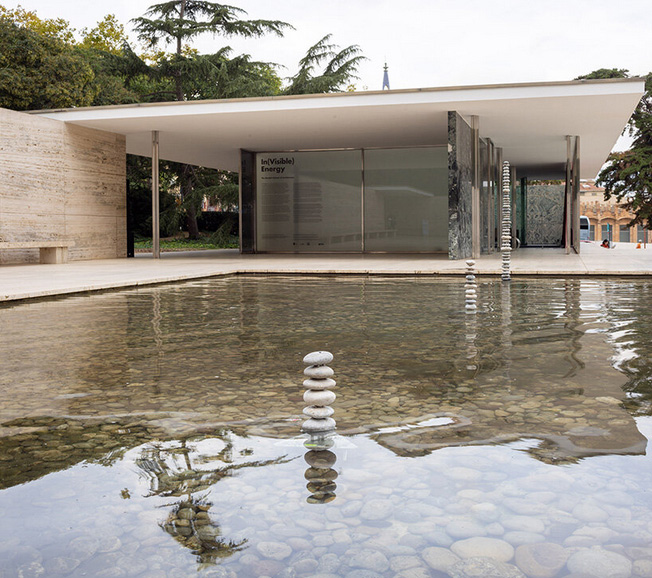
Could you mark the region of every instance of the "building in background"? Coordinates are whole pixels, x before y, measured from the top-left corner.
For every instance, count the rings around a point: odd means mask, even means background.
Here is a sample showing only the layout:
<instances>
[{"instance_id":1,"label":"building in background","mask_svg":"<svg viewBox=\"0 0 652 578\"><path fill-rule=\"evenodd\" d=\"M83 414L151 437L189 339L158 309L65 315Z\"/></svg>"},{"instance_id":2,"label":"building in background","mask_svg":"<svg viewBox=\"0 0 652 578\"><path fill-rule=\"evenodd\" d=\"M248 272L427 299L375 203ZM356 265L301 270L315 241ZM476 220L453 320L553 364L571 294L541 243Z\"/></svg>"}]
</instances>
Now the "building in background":
<instances>
[{"instance_id":1,"label":"building in background","mask_svg":"<svg viewBox=\"0 0 652 578\"><path fill-rule=\"evenodd\" d=\"M633 213L621 207L616 200L612 198L608 200L604 200L604 188L597 186L593 180L588 180L580 182L580 213L588 218L590 223L589 240L594 241L600 241L607 239L613 242L639 242L651 243L650 231L645 229L640 224L630 228L629 224L634 217Z\"/></svg>"}]
</instances>

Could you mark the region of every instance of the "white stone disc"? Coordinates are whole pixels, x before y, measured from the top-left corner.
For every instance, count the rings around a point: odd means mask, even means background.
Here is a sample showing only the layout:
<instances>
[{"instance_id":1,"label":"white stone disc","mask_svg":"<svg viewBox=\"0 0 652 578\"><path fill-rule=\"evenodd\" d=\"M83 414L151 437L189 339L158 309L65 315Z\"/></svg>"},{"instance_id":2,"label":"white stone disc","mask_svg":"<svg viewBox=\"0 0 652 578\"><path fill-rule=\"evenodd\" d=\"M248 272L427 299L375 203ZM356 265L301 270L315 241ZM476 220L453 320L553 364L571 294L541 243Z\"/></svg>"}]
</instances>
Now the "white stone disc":
<instances>
[{"instance_id":1,"label":"white stone disc","mask_svg":"<svg viewBox=\"0 0 652 578\"><path fill-rule=\"evenodd\" d=\"M308 432L320 432L332 430L336 428L336 424L335 420L329 417L325 419L309 419L303 423L302 430Z\"/></svg>"},{"instance_id":2,"label":"white stone disc","mask_svg":"<svg viewBox=\"0 0 652 578\"><path fill-rule=\"evenodd\" d=\"M303 384L306 388L314 390L324 390L329 389L336 386L335 380L328 378L324 379L307 379L303 381Z\"/></svg>"},{"instance_id":3,"label":"white stone disc","mask_svg":"<svg viewBox=\"0 0 652 578\"><path fill-rule=\"evenodd\" d=\"M309 406L303 409L303 413L309 417L317 419L324 419L333 415L334 411L332 407L328 406Z\"/></svg>"},{"instance_id":4,"label":"white stone disc","mask_svg":"<svg viewBox=\"0 0 652 578\"><path fill-rule=\"evenodd\" d=\"M318 351L307 354L303 359L304 364L309 365L326 365L333 361L333 356L330 352L324 351Z\"/></svg>"},{"instance_id":5,"label":"white stone disc","mask_svg":"<svg viewBox=\"0 0 652 578\"><path fill-rule=\"evenodd\" d=\"M328 378L334 375L333 369L325 365L311 365L304 369L304 373L307 377L315 379L323 379Z\"/></svg>"},{"instance_id":6,"label":"white stone disc","mask_svg":"<svg viewBox=\"0 0 652 578\"><path fill-rule=\"evenodd\" d=\"M310 405L319 406L327 406L334 402L336 398L336 394L334 392L327 390L315 391L317 390L309 390L304 393L303 397L304 401Z\"/></svg>"}]
</instances>

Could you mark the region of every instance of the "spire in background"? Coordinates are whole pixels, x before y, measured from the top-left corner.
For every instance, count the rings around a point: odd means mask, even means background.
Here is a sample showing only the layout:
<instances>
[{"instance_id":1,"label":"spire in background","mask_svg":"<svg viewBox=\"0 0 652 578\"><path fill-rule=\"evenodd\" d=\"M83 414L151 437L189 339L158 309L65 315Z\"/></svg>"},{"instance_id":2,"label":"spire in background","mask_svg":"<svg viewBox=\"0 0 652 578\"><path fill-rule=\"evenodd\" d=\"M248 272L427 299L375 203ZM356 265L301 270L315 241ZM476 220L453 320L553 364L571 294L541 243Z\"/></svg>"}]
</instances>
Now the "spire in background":
<instances>
[{"instance_id":1,"label":"spire in background","mask_svg":"<svg viewBox=\"0 0 652 578\"><path fill-rule=\"evenodd\" d=\"M385 90L385 89L389 90L390 88L389 78L388 73L388 68L387 63L385 63L384 68L383 82L382 89Z\"/></svg>"}]
</instances>

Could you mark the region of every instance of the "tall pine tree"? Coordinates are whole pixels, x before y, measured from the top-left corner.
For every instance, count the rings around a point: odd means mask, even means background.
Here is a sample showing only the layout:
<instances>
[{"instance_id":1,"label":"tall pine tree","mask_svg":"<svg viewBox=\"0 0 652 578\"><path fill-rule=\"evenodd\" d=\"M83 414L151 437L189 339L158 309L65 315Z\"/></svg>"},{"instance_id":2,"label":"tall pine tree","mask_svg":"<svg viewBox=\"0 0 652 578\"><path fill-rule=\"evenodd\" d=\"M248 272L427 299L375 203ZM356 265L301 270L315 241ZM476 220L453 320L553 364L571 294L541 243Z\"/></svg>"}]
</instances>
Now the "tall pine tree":
<instances>
[{"instance_id":1,"label":"tall pine tree","mask_svg":"<svg viewBox=\"0 0 652 578\"><path fill-rule=\"evenodd\" d=\"M175 100L180 101L210 97L218 91L213 91L224 77L225 69L229 64L228 47L223 47L213 55L199 55L188 46L191 41L204 34L226 37L237 36L255 38L270 33L282 36L284 31L292 26L279 20L246 20L241 18L247 13L239 8L201 0L172 0L151 6L143 17L133 19L140 40L155 48L160 44L174 45L174 52L160 62L159 71L172 81ZM186 223L190 238L198 238L197 214L201 201L199 194L194 194L196 170L184 165L178 165L178 174L181 200L186 212ZM254 96L251 94L240 94L235 96ZM253 63L254 68L264 64Z\"/></svg>"}]
</instances>

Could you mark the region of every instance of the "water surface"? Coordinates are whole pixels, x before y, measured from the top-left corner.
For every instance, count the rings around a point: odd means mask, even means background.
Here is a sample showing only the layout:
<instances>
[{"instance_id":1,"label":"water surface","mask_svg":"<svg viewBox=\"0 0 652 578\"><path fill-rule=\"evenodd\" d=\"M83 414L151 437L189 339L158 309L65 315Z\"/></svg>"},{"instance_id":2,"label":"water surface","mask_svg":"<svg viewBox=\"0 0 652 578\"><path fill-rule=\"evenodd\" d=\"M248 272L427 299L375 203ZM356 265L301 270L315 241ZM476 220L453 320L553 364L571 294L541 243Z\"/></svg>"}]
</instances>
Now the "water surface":
<instances>
[{"instance_id":1,"label":"water surface","mask_svg":"<svg viewBox=\"0 0 652 578\"><path fill-rule=\"evenodd\" d=\"M480 280L478 314L465 314L462 279L335 277L233 277L7 306L0 309L0 517L0 576L348 576L489 576L644 575L652 569L652 472L646 450L650 421L652 316L650 283L601 280L515 280L510 284ZM320 348L335 353L337 437L330 451L309 451L300 432L302 401L302 356Z\"/></svg>"}]
</instances>

